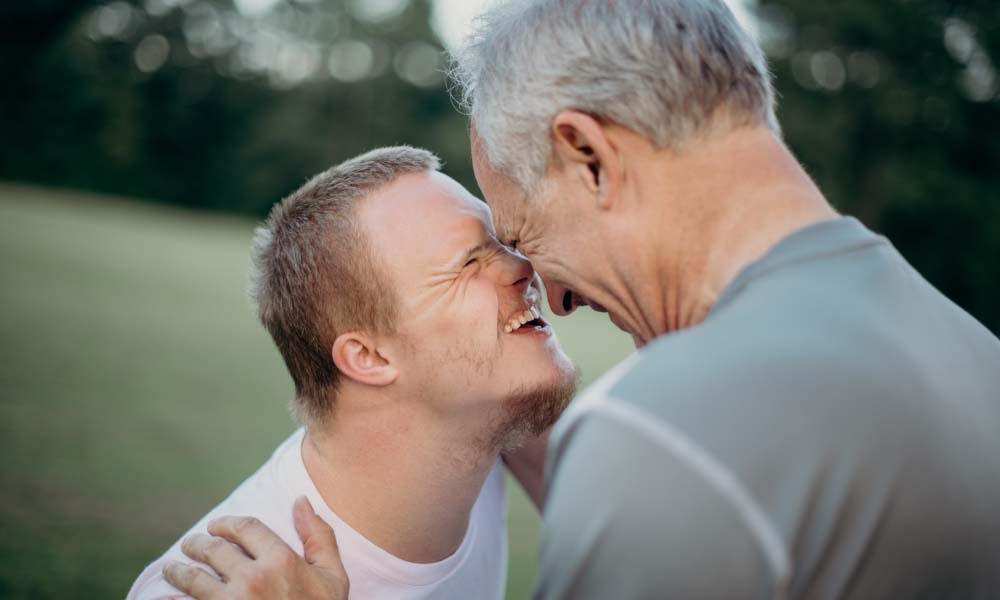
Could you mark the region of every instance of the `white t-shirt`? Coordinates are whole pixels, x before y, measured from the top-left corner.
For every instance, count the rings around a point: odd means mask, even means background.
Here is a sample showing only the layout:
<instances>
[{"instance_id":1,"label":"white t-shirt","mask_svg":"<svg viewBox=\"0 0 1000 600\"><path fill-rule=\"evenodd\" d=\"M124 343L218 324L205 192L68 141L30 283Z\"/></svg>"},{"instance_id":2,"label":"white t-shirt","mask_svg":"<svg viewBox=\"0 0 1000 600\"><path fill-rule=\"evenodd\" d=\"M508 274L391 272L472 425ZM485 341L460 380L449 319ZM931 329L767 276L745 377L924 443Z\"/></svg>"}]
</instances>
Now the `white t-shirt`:
<instances>
[{"instance_id":1,"label":"white t-shirt","mask_svg":"<svg viewBox=\"0 0 1000 600\"><path fill-rule=\"evenodd\" d=\"M268 526L301 556L302 545L294 529L292 510L294 499L306 495L317 512L335 531L342 559L350 580L350 598L360 600L387 599L413 600L424 599L447 600L498 600L504 598L507 568L506 492L502 463L498 460L488 477L473 508L465 538L456 552L440 562L425 564L407 562L378 547L339 518L322 499L306 470L300 454L305 430L299 429L276 450L270 459L227 498L190 529L182 538L195 532L206 533L207 521L225 515L254 516ZM145 568L127 595L127 600L148 600L156 598L187 598L163 579L161 570L171 560L194 563L181 552L179 539L164 555Z\"/></svg>"}]
</instances>

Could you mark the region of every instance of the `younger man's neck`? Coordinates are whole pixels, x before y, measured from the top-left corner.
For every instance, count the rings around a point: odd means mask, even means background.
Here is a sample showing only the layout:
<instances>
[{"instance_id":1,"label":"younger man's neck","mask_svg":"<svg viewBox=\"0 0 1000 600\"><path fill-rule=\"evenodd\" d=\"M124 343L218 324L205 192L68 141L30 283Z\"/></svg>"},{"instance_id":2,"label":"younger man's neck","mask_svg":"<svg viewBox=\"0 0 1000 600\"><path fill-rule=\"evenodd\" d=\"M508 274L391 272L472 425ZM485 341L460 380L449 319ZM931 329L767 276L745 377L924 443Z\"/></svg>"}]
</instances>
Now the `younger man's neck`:
<instances>
[{"instance_id":1,"label":"younger man's neck","mask_svg":"<svg viewBox=\"0 0 1000 600\"><path fill-rule=\"evenodd\" d=\"M473 506L498 455L496 451L479 449L472 439L467 441L455 439L455 427L445 428L419 415L402 415L396 409L353 411L343 392L338 399L344 409L321 425L308 427L302 448L302 457L308 473L324 500L336 514L358 532L386 551L408 562L431 563L445 559L457 550L465 537Z\"/></svg>"}]
</instances>

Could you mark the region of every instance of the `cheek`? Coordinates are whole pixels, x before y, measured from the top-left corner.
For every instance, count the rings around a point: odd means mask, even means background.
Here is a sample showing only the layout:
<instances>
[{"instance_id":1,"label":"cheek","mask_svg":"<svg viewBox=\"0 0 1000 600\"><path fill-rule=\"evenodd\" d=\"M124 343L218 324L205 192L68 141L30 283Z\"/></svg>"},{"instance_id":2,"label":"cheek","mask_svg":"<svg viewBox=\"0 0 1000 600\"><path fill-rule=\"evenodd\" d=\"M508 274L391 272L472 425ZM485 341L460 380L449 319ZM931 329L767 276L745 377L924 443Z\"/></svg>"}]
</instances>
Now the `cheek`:
<instances>
[{"instance_id":1,"label":"cheek","mask_svg":"<svg viewBox=\"0 0 1000 600\"><path fill-rule=\"evenodd\" d=\"M480 338L479 336L488 333L495 338L498 324L498 299L495 287L492 282L477 280L469 283L462 305L458 310L462 313L462 319L456 319L456 323L460 323L465 336Z\"/></svg>"},{"instance_id":2,"label":"cheek","mask_svg":"<svg viewBox=\"0 0 1000 600\"><path fill-rule=\"evenodd\" d=\"M487 282L470 282L460 297L455 298L433 352L428 357L431 361L430 368L452 386L457 383L469 389L480 389L484 387L483 377L491 377L499 351L497 318L498 308L495 287Z\"/></svg>"},{"instance_id":3,"label":"cheek","mask_svg":"<svg viewBox=\"0 0 1000 600\"><path fill-rule=\"evenodd\" d=\"M426 328L433 333L437 347L450 356L467 355L477 355L480 359L486 351L492 349L496 344L498 325L498 300L495 286L491 282L483 280L473 280L468 282L449 299L445 309L436 315Z\"/></svg>"},{"instance_id":4,"label":"cheek","mask_svg":"<svg viewBox=\"0 0 1000 600\"><path fill-rule=\"evenodd\" d=\"M602 245L594 240L578 239L571 236L565 236L553 231L548 237L533 245L528 256L534 269L544 281L561 283L572 287L581 277L585 277L588 269L600 259L603 252Z\"/></svg>"}]
</instances>

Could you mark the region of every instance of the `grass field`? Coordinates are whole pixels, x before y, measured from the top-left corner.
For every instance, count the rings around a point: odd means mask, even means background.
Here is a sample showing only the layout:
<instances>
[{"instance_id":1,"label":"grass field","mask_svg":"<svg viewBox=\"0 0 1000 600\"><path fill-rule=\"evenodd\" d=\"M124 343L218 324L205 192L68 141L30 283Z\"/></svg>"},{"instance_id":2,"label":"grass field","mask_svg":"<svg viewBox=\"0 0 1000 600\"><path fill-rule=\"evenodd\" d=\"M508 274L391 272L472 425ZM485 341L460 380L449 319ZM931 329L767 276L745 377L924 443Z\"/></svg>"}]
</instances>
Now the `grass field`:
<instances>
[{"instance_id":1,"label":"grass field","mask_svg":"<svg viewBox=\"0 0 1000 600\"><path fill-rule=\"evenodd\" d=\"M138 572L258 466L294 427L286 409L292 386L279 357L243 297L252 222L247 219L186 212L145 204L25 186L0 185L0 453L0 598L122 598ZM565 348L581 367L587 383L631 350L629 339L595 313L584 313L555 323ZM509 598L527 598L535 573L539 520L515 484L511 487Z\"/></svg>"}]
</instances>

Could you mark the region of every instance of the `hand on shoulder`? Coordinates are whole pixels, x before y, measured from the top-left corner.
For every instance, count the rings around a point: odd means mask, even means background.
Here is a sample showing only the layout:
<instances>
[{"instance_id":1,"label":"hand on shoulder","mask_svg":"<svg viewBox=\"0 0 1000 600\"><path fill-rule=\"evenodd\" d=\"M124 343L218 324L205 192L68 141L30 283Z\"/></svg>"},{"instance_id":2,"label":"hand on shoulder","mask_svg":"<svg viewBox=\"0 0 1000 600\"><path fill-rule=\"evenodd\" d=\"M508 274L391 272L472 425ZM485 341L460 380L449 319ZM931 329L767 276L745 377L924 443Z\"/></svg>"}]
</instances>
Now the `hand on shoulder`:
<instances>
[{"instance_id":1,"label":"hand on shoulder","mask_svg":"<svg viewBox=\"0 0 1000 600\"><path fill-rule=\"evenodd\" d=\"M334 532L315 512L307 499L301 496L294 505L294 519L297 532L304 545L304 558L298 555L263 523L252 517L222 517L211 522L207 528L211 535L195 534L183 539L182 550L188 557L211 566L223 579L217 579L199 567L173 562L164 567L163 576L169 583L197 600L348 600L349 580L341 560Z\"/></svg>"}]
</instances>

